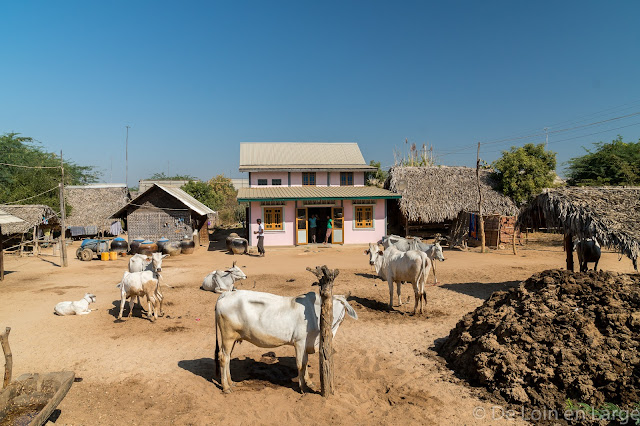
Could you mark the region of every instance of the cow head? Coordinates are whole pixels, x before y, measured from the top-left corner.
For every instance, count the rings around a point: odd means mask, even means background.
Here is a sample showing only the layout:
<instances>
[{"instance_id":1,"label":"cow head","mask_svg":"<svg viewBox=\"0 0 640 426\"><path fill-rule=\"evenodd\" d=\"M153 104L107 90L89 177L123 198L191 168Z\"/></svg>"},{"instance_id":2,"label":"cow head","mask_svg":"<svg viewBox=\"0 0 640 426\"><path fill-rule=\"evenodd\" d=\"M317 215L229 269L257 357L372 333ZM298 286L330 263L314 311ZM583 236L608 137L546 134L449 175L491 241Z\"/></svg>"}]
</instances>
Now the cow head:
<instances>
[{"instance_id":1,"label":"cow head","mask_svg":"<svg viewBox=\"0 0 640 426\"><path fill-rule=\"evenodd\" d=\"M161 272L162 268L162 260L170 255L168 254L163 255L162 253L156 252L151 255L151 261L153 268L153 270L157 272Z\"/></svg>"},{"instance_id":2,"label":"cow head","mask_svg":"<svg viewBox=\"0 0 640 426\"><path fill-rule=\"evenodd\" d=\"M431 250L432 259L435 260L444 261L445 259L443 253L442 248L439 243L439 242L436 241L433 246Z\"/></svg>"},{"instance_id":3,"label":"cow head","mask_svg":"<svg viewBox=\"0 0 640 426\"><path fill-rule=\"evenodd\" d=\"M96 301L96 297L94 294L86 293L84 296L84 298L89 304L97 302Z\"/></svg>"},{"instance_id":4,"label":"cow head","mask_svg":"<svg viewBox=\"0 0 640 426\"><path fill-rule=\"evenodd\" d=\"M370 243L369 245L369 249L364 250L364 254L369 256L369 261L370 265L375 265L379 257L383 256L384 252L384 247L381 246L377 244Z\"/></svg>"},{"instance_id":5,"label":"cow head","mask_svg":"<svg viewBox=\"0 0 640 426\"><path fill-rule=\"evenodd\" d=\"M231 268L225 270L225 272L231 274L231 277L232 275L234 281L241 280L243 280L247 278L246 274L238 267L236 265L236 261L234 261Z\"/></svg>"}]
</instances>

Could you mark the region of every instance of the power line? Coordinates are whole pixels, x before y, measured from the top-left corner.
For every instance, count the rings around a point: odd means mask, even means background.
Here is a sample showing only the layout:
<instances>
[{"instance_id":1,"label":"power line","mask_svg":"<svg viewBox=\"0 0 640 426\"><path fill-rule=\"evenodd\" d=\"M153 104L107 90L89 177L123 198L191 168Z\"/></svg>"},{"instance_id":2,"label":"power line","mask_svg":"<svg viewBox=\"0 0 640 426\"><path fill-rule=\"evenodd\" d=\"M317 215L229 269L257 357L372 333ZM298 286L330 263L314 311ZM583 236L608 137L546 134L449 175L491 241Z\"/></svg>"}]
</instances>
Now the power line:
<instances>
[{"instance_id":1,"label":"power line","mask_svg":"<svg viewBox=\"0 0 640 426\"><path fill-rule=\"evenodd\" d=\"M60 169L60 166L29 166L13 164L5 163L0 163L0 165L22 168L35 169Z\"/></svg>"},{"instance_id":2,"label":"power line","mask_svg":"<svg viewBox=\"0 0 640 426\"><path fill-rule=\"evenodd\" d=\"M26 201L40 196L55 190L59 188L57 186L55 187L50 189L39 194L20 200L3 203L3 204L7 205L12 204L17 204L23 201Z\"/></svg>"}]
</instances>

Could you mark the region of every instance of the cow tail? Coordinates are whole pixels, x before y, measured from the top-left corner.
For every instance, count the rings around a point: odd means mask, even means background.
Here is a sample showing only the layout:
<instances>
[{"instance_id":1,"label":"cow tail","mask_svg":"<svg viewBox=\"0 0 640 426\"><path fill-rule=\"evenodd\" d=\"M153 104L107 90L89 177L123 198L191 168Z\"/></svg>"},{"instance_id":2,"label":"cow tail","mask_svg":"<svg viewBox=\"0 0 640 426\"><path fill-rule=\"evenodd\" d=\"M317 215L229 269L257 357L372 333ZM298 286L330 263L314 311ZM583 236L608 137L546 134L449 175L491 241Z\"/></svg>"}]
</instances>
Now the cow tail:
<instances>
[{"instance_id":1,"label":"cow tail","mask_svg":"<svg viewBox=\"0 0 640 426\"><path fill-rule=\"evenodd\" d=\"M219 349L218 334L217 319L217 315L214 314L214 324L216 337L215 356L215 374L217 374L221 381L221 376L219 358Z\"/></svg>"}]
</instances>

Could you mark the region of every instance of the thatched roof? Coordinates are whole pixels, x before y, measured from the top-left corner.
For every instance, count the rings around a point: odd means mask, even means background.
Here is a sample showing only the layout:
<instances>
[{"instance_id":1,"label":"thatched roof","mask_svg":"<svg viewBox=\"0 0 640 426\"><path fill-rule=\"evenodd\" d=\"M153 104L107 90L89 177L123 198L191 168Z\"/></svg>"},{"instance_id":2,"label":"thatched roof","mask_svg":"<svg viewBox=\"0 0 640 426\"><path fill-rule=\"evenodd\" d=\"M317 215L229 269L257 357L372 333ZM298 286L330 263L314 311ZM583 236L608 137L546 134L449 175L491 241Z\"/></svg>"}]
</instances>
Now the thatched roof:
<instances>
[{"instance_id":1,"label":"thatched roof","mask_svg":"<svg viewBox=\"0 0 640 426\"><path fill-rule=\"evenodd\" d=\"M44 205L0 205L0 209L10 214L23 220L25 222L3 225L2 228L2 235L20 234L30 230L35 226L43 225L46 219L48 226L59 227L59 219L55 212L48 206Z\"/></svg>"},{"instance_id":2,"label":"thatched roof","mask_svg":"<svg viewBox=\"0 0 640 426\"><path fill-rule=\"evenodd\" d=\"M531 201L523 211L522 220L526 220L535 208L540 208L543 213L548 225L564 228L565 233L571 233L579 238L595 237L600 243L608 247L616 248L620 252L631 258L637 271L637 260L640 253L640 187L564 187L546 190Z\"/></svg>"},{"instance_id":3,"label":"thatched roof","mask_svg":"<svg viewBox=\"0 0 640 426\"><path fill-rule=\"evenodd\" d=\"M411 222L436 223L455 219L461 211L478 212L478 193L476 177L476 170L468 167L414 167L396 166L390 169L388 180L384 186L395 192L402 194L402 199L398 201L401 212ZM497 186L488 170L480 170L480 179L484 214L515 215L518 210L514 202L510 198L495 190ZM408 184L404 191L398 191L398 183L403 180Z\"/></svg>"},{"instance_id":4,"label":"thatched roof","mask_svg":"<svg viewBox=\"0 0 640 426\"><path fill-rule=\"evenodd\" d=\"M66 220L66 226L97 226L99 231L105 231L109 229L110 225L114 220L109 217L129 202L129 194L127 186L123 184L94 184L83 186L69 186L65 187L65 195L66 201L71 207L71 211Z\"/></svg>"}]
</instances>

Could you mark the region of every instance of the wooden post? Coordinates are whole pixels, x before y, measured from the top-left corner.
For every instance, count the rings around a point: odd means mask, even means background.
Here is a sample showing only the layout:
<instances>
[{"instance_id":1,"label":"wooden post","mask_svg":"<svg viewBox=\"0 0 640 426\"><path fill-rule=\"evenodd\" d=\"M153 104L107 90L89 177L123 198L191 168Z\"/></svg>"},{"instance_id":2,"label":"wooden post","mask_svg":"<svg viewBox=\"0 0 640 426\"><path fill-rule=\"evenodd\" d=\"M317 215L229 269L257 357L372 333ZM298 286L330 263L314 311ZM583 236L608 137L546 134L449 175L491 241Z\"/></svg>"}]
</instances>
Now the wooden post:
<instances>
[{"instance_id":1,"label":"wooden post","mask_svg":"<svg viewBox=\"0 0 640 426\"><path fill-rule=\"evenodd\" d=\"M513 229L513 230L512 242L513 254L517 256L516 239L516 234L517 216L514 222Z\"/></svg>"},{"instance_id":2,"label":"wooden post","mask_svg":"<svg viewBox=\"0 0 640 426\"><path fill-rule=\"evenodd\" d=\"M485 251L485 240L484 223L483 214L482 199L482 195L479 176L480 164L479 152L480 150L480 142L478 142L477 157L477 167L476 171L477 177L477 182L479 197L478 207L479 213L479 231L481 239L481 252L484 253Z\"/></svg>"},{"instance_id":3,"label":"wooden post","mask_svg":"<svg viewBox=\"0 0 640 426\"><path fill-rule=\"evenodd\" d=\"M4 262L3 243L3 239L1 225L0 228L0 281L4 281Z\"/></svg>"},{"instance_id":4,"label":"wooden post","mask_svg":"<svg viewBox=\"0 0 640 426\"><path fill-rule=\"evenodd\" d=\"M61 181L59 187L60 188L59 195L60 201L61 223L60 248L61 252L60 253L61 262L63 267L67 267L68 265L66 246L65 238L66 228L66 216L64 194L64 166L63 162L62 151L61 152Z\"/></svg>"},{"instance_id":5,"label":"wooden post","mask_svg":"<svg viewBox=\"0 0 640 426\"><path fill-rule=\"evenodd\" d=\"M326 265L321 266L317 266L315 270L309 268L305 268L314 274L319 279L321 302L320 331L320 353L319 351L320 368L321 396L326 397L334 394L333 373L333 360L332 356L333 352L332 346L333 304L332 291L334 279L339 275L339 269L329 270Z\"/></svg>"},{"instance_id":6,"label":"wooden post","mask_svg":"<svg viewBox=\"0 0 640 426\"><path fill-rule=\"evenodd\" d=\"M11 381L12 371L12 355L8 340L8 338L11 328L6 326L6 330L0 334L0 343L2 346L5 358L5 371L3 384L3 388L7 387Z\"/></svg>"},{"instance_id":7,"label":"wooden post","mask_svg":"<svg viewBox=\"0 0 640 426\"><path fill-rule=\"evenodd\" d=\"M569 232L565 233L564 240L564 246L566 253L566 265L568 271L574 272L573 251L573 239L572 234Z\"/></svg>"}]
</instances>

